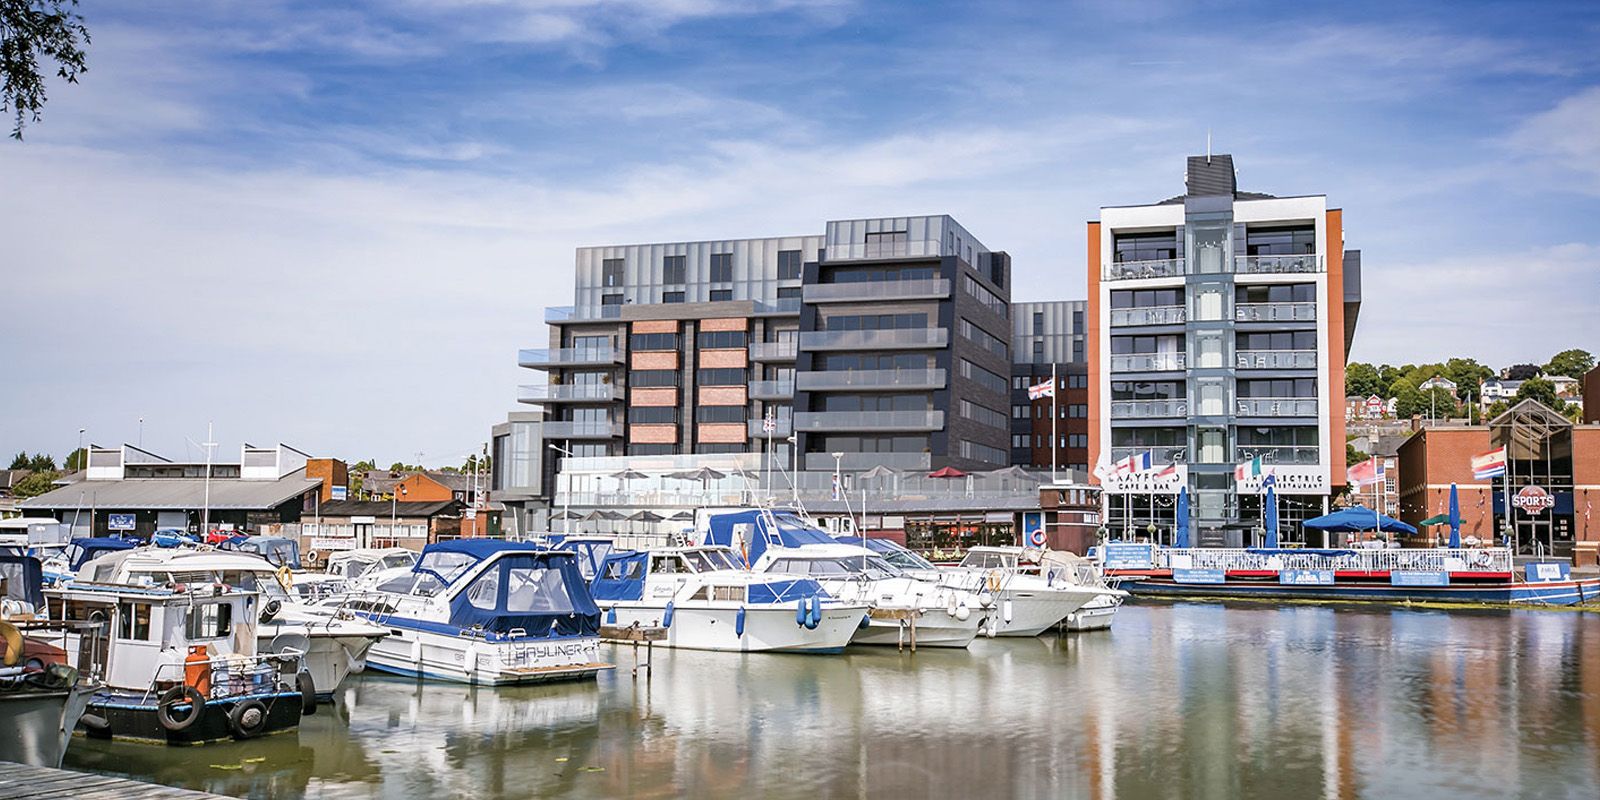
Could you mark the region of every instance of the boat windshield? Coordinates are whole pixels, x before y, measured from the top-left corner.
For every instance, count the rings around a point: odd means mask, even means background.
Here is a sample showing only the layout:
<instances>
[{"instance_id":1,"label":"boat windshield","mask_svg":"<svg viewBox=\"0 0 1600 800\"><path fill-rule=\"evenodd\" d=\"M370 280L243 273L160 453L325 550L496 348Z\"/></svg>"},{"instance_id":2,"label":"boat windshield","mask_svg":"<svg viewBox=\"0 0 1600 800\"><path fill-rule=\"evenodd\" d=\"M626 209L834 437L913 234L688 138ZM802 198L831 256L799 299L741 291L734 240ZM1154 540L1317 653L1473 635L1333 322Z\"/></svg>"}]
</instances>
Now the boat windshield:
<instances>
[{"instance_id":1,"label":"boat windshield","mask_svg":"<svg viewBox=\"0 0 1600 800\"><path fill-rule=\"evenodd\" d=\"M891 564L904 570L931 570L938 569L935 565L916 553L895 542L882 539L866 539L866 546L876 552L885 560Z\"/></svg>"},{"instance_id":2,"label":"boat windshield","mask_svg":"<svg viewBox=\"0 0 1600 800\"><path fill-rule=\"evenodd\" d=\"M863 554L830 558L779 558L774 560L767 572L809 576L815 578L841 578L860 577L872 580L880 580L902 576L900 570L879 556Z\"/></svg>"},{"instance_id":3,"label":"boat windshield","mask_svg":"<svg viewBox=\"0 0 1600 800\"><path fill-rule=\"evenodd\" d=\"M466 553L447 551L427 552L416 566L417 571L427 571L435 574L446 582L452 583L462 574L478 563L478 559Z\"/></svg>"},{"instance_id":4,"label":"boat windshield","mask_svg":"<svg viewBox=\"0 0 1600 800\"><path fill-rule=\"evenodd\" d=\"M732 570L737 568L730 556L726 552L719 550L696 550L684 553L695 572L701 572L721 570Z\"/></svg>"},{"instance_id":5,"label":"boat windshield","mask_svg":"<svg viewBox=\"0 0 1600 800\"><path fill-rule=\"evenodd\" d=\"M1017 561L1015 556L1008 553L986 552L968 552L958 566L965 568L1013 570L1017 567Z\"/></svg>"}]
</instances>

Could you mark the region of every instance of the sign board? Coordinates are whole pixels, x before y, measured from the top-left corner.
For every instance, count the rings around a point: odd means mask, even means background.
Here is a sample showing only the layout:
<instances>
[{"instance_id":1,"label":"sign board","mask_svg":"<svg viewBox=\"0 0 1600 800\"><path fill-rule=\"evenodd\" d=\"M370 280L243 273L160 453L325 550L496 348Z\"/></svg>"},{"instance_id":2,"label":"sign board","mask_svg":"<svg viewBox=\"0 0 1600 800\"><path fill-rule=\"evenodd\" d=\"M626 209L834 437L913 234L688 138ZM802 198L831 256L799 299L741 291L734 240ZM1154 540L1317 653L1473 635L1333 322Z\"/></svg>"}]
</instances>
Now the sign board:
<instances>
[{"instance_id":1,"label":"sign board","mask_svg":"<svg viewBox=\"0 0 1600 800\"><path fill-rule=\"evenodd\" d=\"M1555 507L1556 503L1555 498L1543 488L1536 485L1529 485L1524 487L1512 497L1512 503L1514 507L1528 514L1540 514L1547 510Z\"/></svg>"},{"instance_id":2,"label":"sign board","mask_svg":"<svg viewBox=\"0 0 1600 800\"><path fill-rule=\"evenodd\" d=\"M1527 582L1541 582L1562 581L1570 579L1570 568L1568 563L1564 562L1541 562L1525 564L1525 573Z\"/></svg>"},{"instance_id":3,"label":"sign board","mask_svg":"<svg viewBox=\"0 0 1600 800\"><path fill-rule=\"evenodd\" d=\"M334 501L343 501L348 499L348 487L341 485L335 485L330 488L330 499Z\"/></svg>"},{"instance_id":4,"label":"sign board","mask_svg":"<svg viewBox=\"0 0 1600 800\"><path fill-rule=\"evenodd\" d=\"M1280 585L1313 585L1317 586L1334 584L1334 571L1317 569L1285 569L1280 572Z\"/></svg>"},{"instance_id":5,"label":"sign board","mask_svg":"<svg viewBox=\"0 0 1600 800\"><path fill-rule=\"evenodd\" d=\"M1449 573L1445 571L1407 571L1395 570L1390 573L1391 585L1407 587L1441 587L1449 585Z\"/></svg>"},{"instance_id":6,"label":"sign board","mask_svg":"<svg viewBox=\"0 0 1600 800\"><path fill-rule=\"evenodd\" d=\"M1043 512L1023 512L1022 517L1022 530L1023 534L1021 546L1038 548L1046 546L1047 540L1044 516Z\"/></svg>"},{"instance_id":7,"label":"sign board","mask_svg":"<svg viewBox=\"0 0 1600 800\"><path fill-rule=\"evenodd\" d=\"M1265 469L1275 476L1275 492L1279 495L1326 495L1329 490L1329 467L1325 465L1296 465L1284 466L1272 465ZM1251 495L1262 493L1261 485L1266 473L1260 475L1248 477L1237 482L1238 494Z\"/></svg>"},{"instance_id":8,"label":"sign board","mask_svg":"<svg viewBox=\"0 0 1600 800\"><path fill-rule=\"evenodd\" d=\"M1154 565L1153 545L1141 543L1121 543L1114 542L1105 544L1103 568L1108 569L1152 569Z\"/></svg>"},{"instance_id":9,"label":"sign board","mask_svg":"<svg viewBox=\"0 0 1600 800\"><path fill-rule=\"evenodd\" d=\"M329 551L352 550L358 547L356 537L312 537L310 541L310 549L320 551Z\"/></svg>"},{"instance_id":10,"label":"sign board","mask_svg":"<svg viewBox=\"0 0 1600 800\"><path fill-rule=\"evenodd\" d=\"M118 531L130 531L136 529L136 514L122 514L114 513L108 515L108 529Z\"/></svg>"},{"instance_id":11,"label":"sign board","mask_svg":"<svg viewBox=\"0 0 1600 800\"><path fill-rule=\"evenodd\" d=\"M1226 580L1226 571L1219 569L1178 569L1174 568L1172 574L1174 582L1181 584L1223 584Z\"/></svg>"},{"instance_id":12,"label":"sign board","mask_svg":"<svg viewBox=\"0 0 1600 800\"><path fill-rule=\"evenodd\" d=\"M376 520L375 516L352 516L349 521L353 524L375 524Z\"/></svg>"},{"instance_id":13,"label":"sign board","mask_svg":"<svg viewBox=\"0 0 1600 800\"><path fill-rule=\"evenodd\" d=\"M1187 465L1177 465L1173 471L1163 475L1161 467L1154 469L1127 475L1108 474L1101 478L1101 485L1104 492L1110 494L1177 494L1181 488L1188 483Z\"/></svg>"}]
</instances>

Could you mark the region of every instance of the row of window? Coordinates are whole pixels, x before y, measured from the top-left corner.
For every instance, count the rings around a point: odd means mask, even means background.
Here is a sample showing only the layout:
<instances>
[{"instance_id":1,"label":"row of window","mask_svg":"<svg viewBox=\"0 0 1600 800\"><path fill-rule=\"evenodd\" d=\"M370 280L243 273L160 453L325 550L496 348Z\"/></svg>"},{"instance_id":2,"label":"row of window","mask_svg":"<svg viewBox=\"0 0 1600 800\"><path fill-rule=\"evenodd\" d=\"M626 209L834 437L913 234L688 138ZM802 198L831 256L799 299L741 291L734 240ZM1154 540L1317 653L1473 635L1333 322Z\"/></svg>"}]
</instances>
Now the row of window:
<instances>
[{"instance_id":1,"label":"row of window","mask_svg":"<svg viewBox=\"0 0 1600 800\"><path fill-rule=\"evenodd\" d=\"M889 354L885 353L827 353L820 359L820 367L826 371L899 370L920 370L931 369L932 357L926 354L908 353Z\"/></svg>"},{"instance_id":2,"label":"row of window","mask_svg":"<svg viewBox=\"0 0 1600 800\"><path fill-rule=\"evenodd\" d=\"M800 279L803 261L802 250L784 250L777 253L778 279ZM662 282L667 285L680 285L686 283L686 255L669 255L662 258ZM733 282L733 253L715 253L710 256L709 282ZM625 286L625 259L603 259L602 264L602 286L609 288ZM677 295L681 298L682 293L678 291Z\"/></svg>"},{"instance_id":3,"label":"row of window","mask_svg":"<svg viewBox=\"0 0 1600 800\"><path fill-rule=\"evenodd\" d=\"M1032 327L1033 335L1041 336L1046 334L1045 325L1045 312L1036 310L1032 315ZM1082 333L1084 328L1084 310L1074 308L1071 313L1071 322L1070 333ZM1114 301L1112 307L1116 307Z\"/></svg>"},{"instance_id":4,"label":"row of window","mask_svg":"<svg viewBox=\"0 0 1600 800\"><path fill-rule=\"evenodd\" d=\"M1275 425L1268 427L1241 427L1237 429L1238 444L1256 446L1318 446L1319 430L1316 425ZM1113 428L1111 432L1111 445L1115 448L1149 447L1153 448L1186 446L1188 436L1186 427L1129 427L1125 428Z\"/></svg>"},{"instance_id":5,"label":"row of window","mask_svg":"<svg viewBox=\"0 0 1600 800\"><path fill-rule=\"evenodd\" d=\"M960 335L983 348L1004 358L1009 358L1009 349L1006 342L975 325L964 317L958 321L958 330Z\"/></svg>"},{"instance_id":6,"label":"row of window","mask_svg":"<svg viewBox=\"0 0 1600 800\"><path fill-rule=\"evenodd\" d=\"M678 347L678 333L644 333L630 335L630 348L635 351L676 351Z\"/></svg>"},{"instance_id":7,"label":"row of window","mask_svg":"<svg viewBox=\"0 0 1600 800\"><path fill-rule=\"evenodd\" d=\"M1009 453L1002 449L976 442L961 440L959 444L959 453L962 458L997 464L1010 463Z\"/></svg>"},{"instance_id":8,"label":"row of window","mask_svg":"<svg viewBox=\"0 0 1600 800\"><path fill-rule=\"evenodd\" d=\"M708 331L699 333L697 337L697 343L700 349L724 349L743 348L747 346L747 333L741 329L733 331Z\"/></svg>"},{"instance_id":9,"label":"row of window","mask_svg":"<svg viewBox=\"0 0 1600 800\"><path fill-rule=\"evenodd\" d=\"M926 435L829 435L810 437L808 441L812 452L863 452L914 453L930 451L930 438Z\"/></svg>"},{"instance_id":10,"label":"row of window","mask_svg":"<svg viewBox=\"0 0 1600 800\"><path fill-rule=\"evenodd\" d=\"M854 315L836 315L825 317L821 320L823 330L832 331L910 329L928 329L928 315L924 313L905 313L899 314Z\"/></svg>"},{"instance_id":11,"label":"row of window","mask_svg":"<svg viewBox=\"0 0 1600 800\"><path fill-rule=\"evenodd\" d=\"M939 276L935 267L927 266L884 267L875 266L856 268L838 268L829 273L827 283L850 283L891 282L917 280L930 280Z\"/></svg>"},{"instance_id":12,"label":"row of window","mask_svg":"<svg viewBox=\"0 0 1600 800\"><path fill-rule=\"evenodd\" d=\"M1246 229L1244 251L1249 255L1273 255L1312 254L1316 252L1315 226L1298 225L1281 227L1251 227ZM1150 233L1117 234L1114 238L1114 259L1117 263L1140 261L1177 259L1179 255L1178 231L1174 230Z\"/></svg>"},{"instance_id":13,"label":"row of window","mask_svg":"<svg viewBox=\"0 0 1600 800\"><path fill-rule=\"evenodd\" d=\"M1007 389L1007 383L1006 379L966 359L962 359L960 363L960 369L962 377L969 379L990 390L999 393L1005 393Z\"/></svg>"},{"instance_id":14,"label":"row of window","mask_svg":"<svg viewBox=\"0 0 1600 800\"><path fill-rule=\"evenodd\" d=\"M964 291L975 298L983 305L1002 317L1008 314L1006 302L993 292L981 284L972 275L963 275L962 283Z\"/></svg>"},{"instance_id":15,"label":"row of window","mask_svg":"<svg viewBox=\"0 0 1600 800\"><path fill-rule=\"evenodd\" d=\"M822 396L821 410L831 412L909 411L926 411L932 408L932 397L926 394L890 394L876 393L856 395L852 394L830 394Z\"/></svg>"},{"instance_id":16,"label":"row of window","mask_svg":"<svg viewBox=\"0 0 1600 800\"><path fill-rule=\"evenodd\" d=\"M989 426L1003 429L1007 427L1005 415L1000 412L983 405L963 399L960 402L960 410L961 416Z\"/></svg>"},{"instance_id":17,"label":"row of window","mask_svg":"<svg viewBox=\"0 0 1600 800\"><path fill-rule=\"evenodd\" d=\"M1048 419L1050 415L1049 409L1051 405L1044 403L1036 404L1012 404L1012 419ZM1087 418L1087 404L1058 404L1058 417L1062 419L1075 418Z\"/></svg>"},{"instance_id":18,"label":"row of window","mask_svg":"<svg viewBox=\"0 0 1600 800\"><path fill-rule=\"evenodd\" d=\"M1088 384L1087 374L1074 374L1058 376L1058 389L1080 389L1087 388ZM1038 376L1018 375L1012 377L1012 389L1023 390L1035 385L1049 382L1050 376L1046 375Z\"/></svg>"},{"instance_id":19,"label":"row of window","mask_svg":"<svg viewBox=\"0 0 1600 800\"><path fill-rule=\"evenodd\" d=\"M1014 434L1012 438L1012 447L1017 449L1032 448L1046 448L1050 446L1050 437L1046 435ZM1086 448L1088 444L1088 434L1068 434L1057 436L1057 447L1062 448Z\"/></svg>"}]
</instances>

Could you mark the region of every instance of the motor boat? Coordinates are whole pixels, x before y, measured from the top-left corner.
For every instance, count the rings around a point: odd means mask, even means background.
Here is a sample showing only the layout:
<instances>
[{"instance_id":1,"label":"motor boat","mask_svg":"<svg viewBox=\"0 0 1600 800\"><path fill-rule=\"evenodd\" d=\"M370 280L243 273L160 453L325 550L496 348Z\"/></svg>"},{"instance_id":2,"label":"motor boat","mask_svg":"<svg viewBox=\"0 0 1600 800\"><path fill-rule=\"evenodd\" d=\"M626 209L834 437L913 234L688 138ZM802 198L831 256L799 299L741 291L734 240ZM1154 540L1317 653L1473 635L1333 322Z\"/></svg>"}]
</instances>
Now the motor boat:
<instances>
[{"instance_id":1,"label":"motor boat","mask_svg":"<svg viewBox=\"0 0 1600 800\"><path fill-rule=\"evenodd\" d=\"M325 574L339 582L345 590L364 590L376 585L379 575L387 570L400 570L409 571L417 562L417 553L411 549L397 548L362 548L333 551L326 556Z\"/></svg>"},{"instance_id":2,"label":"motor boat","mask_svg":"<svg viewBox=\"0 0 1600 800\"><path fill-rule=\"evenodd\" d=\"M302 653L287 646L266 654L258 651L255 627L262 608L261 594L218 584L141 587L77 582L44 590L46 605L67 622L87 624L49 639L53 655L39 658L44 664L76 664L103 683L90 698L78 726L90 736L169 744L195 744L230 739L246 739L297 728L303 713L315 707L314 691L301 668Z\"/></svg>"},{"instance_id":3,"label":"motor boat","mask_svg":"<svg viewBox=\"0 0 1600 800\"><path fill-rule=\"evenodd\" d=\"M39 617L36 612L44 608L41 565L36 558L18 555L0 555L0 601L5 607L0 619L0 761L48 767L59 767L71 736L99 684L68 664L48 659L50 648L33 637L66 629Z\"/></svg>"},{"instance_id":4,"label":"motor boat","mask_svg":"<svg viewBox=\"0 0 1600 800\"><path fill-rule=\"evenodd\" d=\"M701 543L728 547L755 572L809 578L817 582L833 598L848 605L866 602L870 607L866 622L850 641L857 644L898 645L913 643L919 646L966 647L984 629L990 615L974 593L912 577L863 546L842 544L792 511L761 509L708 516Z\"/></svg>"},{"instance_id":5,"label":"motor boat","mask_svg":"<svg viewBox=\"0 0 1600 800\"><path fill-rule=\"evenodd\" d=\"M957 585L989 592L1000 609L999 635L1028 637L1037 635L1066 622L1069 628L1074 615L1089 607L1115 609L1127 593L1100 583L1078 584L1066 573L1042 574L1040 567L1041 550L1010 546L978 546L970 548L957 566L941 569L947 580Z\"/></svg>"},{"instance_id":6,"label":"motor boat","mask_svg":"<svg viewBox=\"0 0 1600 800\"><path fill-rule=\"evenodd\" d=\"M140 545L136 540L118 537L82 537L72 539L65 548L52 554L42 562L46 586L71 580L84 563L107 553L130 550Z\"/></svg>"},{"instance_id":7,"label":"motor boat","mask_svg":"<svg viewBox=\"0 0 1600 800\"><path fill-rule=\"evenodd\" d=\"M217 583L261 594L262 611L254 626L260 652L268 652L285 645L304 652L304 664L317 698L329 701L348 675L364 671L368 653L375 643L389 634L389 630L349 613L305 604L293 590L295 575L286 564L276 567L261 556L246 551L157 549L148 547L105 554L81 566L77 579L97 584L176 587Z\"/></svg>"},{"instance_id":8,"label":"motor boat","mask_svg":"<svg viewBox=\"0 0 1600 800\"><path fill-rule=\"evenodd\" d=\"M1102 570L1095 562L1067 551L1048 550L1041 553L1037 570L1053 585L1064 583L1103 590L1099 596L1068 616L1063 624L1067 630L1077 632L1109 629L1119 608L1128 595L1126 591L1118 589L1106 579Z\"/></svg>"},{"instance_id":9,"label":"motor boat","mask_svg":"<svg viewBox=\"0 0 1600 800\"><path fill-rule=\"evenodd\" d=\"M600 612L581 576L574 553L540 549L536 545L487 539L460 539L430 544L412 570L386 579L369 592L354 592L324 601L322 605L347 608L389 629L391 635L377 643L369 654L368 665L384 672L468 683L494 685L594 678L599 671L614 667L599 660Z\"/></svg>"},{"instance_id":10,"label":"motor boat","mask_svg":"<svg viewBox=\"0 0 1600 800\"><path fill-rule=\"evenodd\" d=\"M613 552L606 555L590 588L608 626L663 626L667 632L666 646L689 649L743 652L769 651L823 653L840 652L851 641L870 608L866 602L845 603L833 599L819 583L808 578L750 572L740 568L727 547L658 548L639 552Z\"/></svg>"}]
</instances>

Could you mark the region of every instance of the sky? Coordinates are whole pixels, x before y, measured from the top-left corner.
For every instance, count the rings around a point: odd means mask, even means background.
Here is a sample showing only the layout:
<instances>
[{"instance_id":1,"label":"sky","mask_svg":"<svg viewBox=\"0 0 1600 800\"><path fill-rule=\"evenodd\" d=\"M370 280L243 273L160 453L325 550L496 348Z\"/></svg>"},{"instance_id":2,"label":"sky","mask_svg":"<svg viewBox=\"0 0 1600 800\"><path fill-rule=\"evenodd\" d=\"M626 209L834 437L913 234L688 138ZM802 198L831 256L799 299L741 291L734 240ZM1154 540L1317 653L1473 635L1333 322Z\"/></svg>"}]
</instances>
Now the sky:
<instances>
[{"instance_id":1,"label":"sky","mask_svg":"<svg viewBox=\"0 0 1600 800\"><path fill-rule=\"evenodd\" d=\"M67 453L85 428L94 444L136 443L173 458L198 457L210 421L223 451L277 442L344 459L459 464L516 405L516 387L543 377L514 365L517 348L545 345L544 306L571 304L574 248L599 244L821 233L826 219L946 213L1014 261L1014 300L1083 298L1086 227L1101 206L1148 203L1181 193L1185 155L1232 152L1242 189L1284 195L1321 193L1345 212L1346 246L1363 250L1364 301L1352 359L1415 364L1464 354L1497 366L1542 361L1566 347L1600 350L1600 5L1567 3L989 2L978 3L761 0L383 0L356 2L253 0L82 1L93 41L80 85L52 85L43 121L0 147L0 451Z\"/></svg>"}]
</instances>

